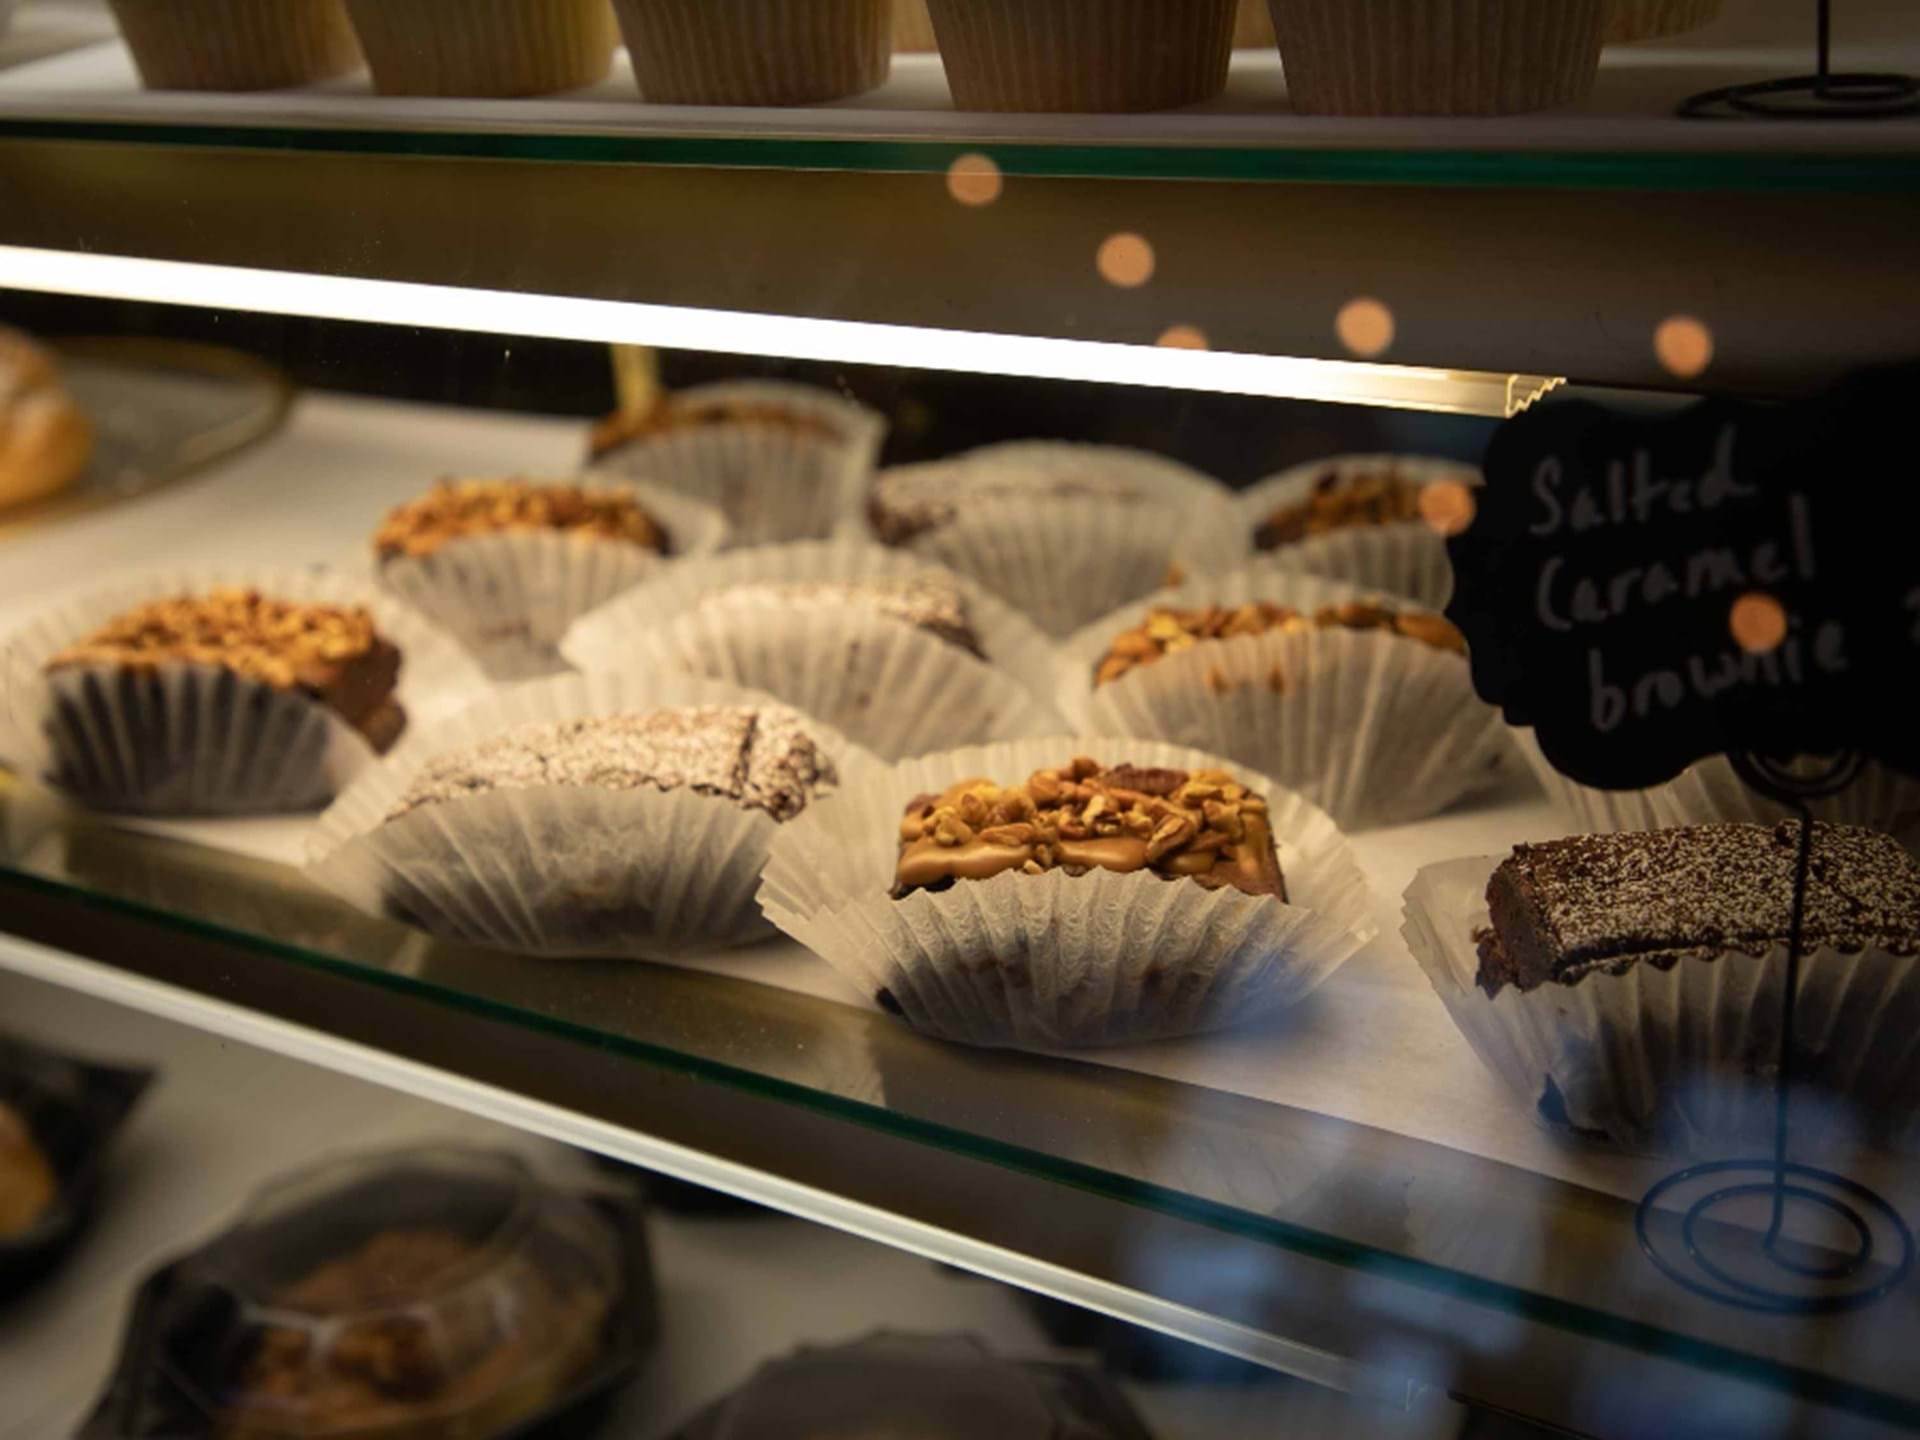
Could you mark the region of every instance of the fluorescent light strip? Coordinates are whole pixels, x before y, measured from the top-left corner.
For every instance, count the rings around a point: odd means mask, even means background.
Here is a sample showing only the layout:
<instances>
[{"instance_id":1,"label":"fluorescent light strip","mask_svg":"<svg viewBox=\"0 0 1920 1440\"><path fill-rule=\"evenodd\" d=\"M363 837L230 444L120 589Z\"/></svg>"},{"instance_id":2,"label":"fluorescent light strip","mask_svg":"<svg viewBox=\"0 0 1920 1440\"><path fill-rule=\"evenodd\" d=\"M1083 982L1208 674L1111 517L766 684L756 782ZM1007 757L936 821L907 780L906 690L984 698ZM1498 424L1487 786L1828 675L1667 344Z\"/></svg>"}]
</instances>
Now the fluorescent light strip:
<instances>
[{"instance_id":1,"label":"fluorescent light strip","mask_svg":"<svg viewBox=\"0 0 1920 1440\"><path fill-rule=\"evenodd\" d=\"M588 342L640 344L662 348L1327 401L1500 417L1555 382L1541 378L1328 360L1265 356L545 295L0 245L0 287L88 297Z\"/></svg>"}]
</instances>

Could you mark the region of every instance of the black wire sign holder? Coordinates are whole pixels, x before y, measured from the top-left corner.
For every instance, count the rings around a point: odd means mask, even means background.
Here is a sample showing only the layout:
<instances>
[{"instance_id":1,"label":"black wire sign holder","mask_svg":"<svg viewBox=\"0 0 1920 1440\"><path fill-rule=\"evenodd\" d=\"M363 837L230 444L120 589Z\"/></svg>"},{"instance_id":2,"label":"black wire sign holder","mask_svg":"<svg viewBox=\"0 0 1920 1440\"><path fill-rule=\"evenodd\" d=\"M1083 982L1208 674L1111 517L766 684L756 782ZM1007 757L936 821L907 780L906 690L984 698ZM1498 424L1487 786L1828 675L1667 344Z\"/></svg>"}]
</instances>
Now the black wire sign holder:
<instances>
[{"instance_id":1,"label":"black wire sign holder","mask_svg":"<svg viewBox=\"0 0 1920 1440\"><path fill-rule=\"evenodd\" d=\"M1831 0L1817 0L1817 67L1815 73L1717 88L1690 97L1677 107L1681 118L1852 119L1882 118L1920 113L1920 79L1898 73L1834 72L1831 66Z\"/></svg>"},{"instance_id":2,"label":"black wire sign holder","mask_svg":"<svg viewBox=\"0 0 1920 1440\"><path fill-rule=\"evenodd\" d=\"M1634 1222L1641 1250L1663 1274L1690 1292L1726 1305L1767 1313L1809 1315L1861 1309L1884 1298L1906 1279L1916 1265L1913 1231L1888 1201L1859 1181L1787 1158L1797 999L1813 832L1811 802L1838 794L1858 777L1864 757L1851 751L1828 761L1819 774L1792 769L1755 754L1729 754L1729 761L1746 785L1796 812L1799 828L1784 984L1771 1157L1704 1162L1680 1170L1656 1182L1641 1199ZM1717 1209L1737 1201L1763 1197L1771 1201L1771 1215L1759 1252L1781 1277L1776 1285L1738 1274L1714 1254L1701 1226ZM1854 1240L1851 1252L1818 1264L1787 1252L1782 1237L1790 1208L1797 1204L1839 1221ZM1678 1189L1716 1177L1727 1178L1679 1213L1678 1238L1684 1258L1664 1252L1650 1224L1663 1198ZM1872 1218L1894 1239L1897 1254L1883 1255ZM1879 1279L1866 1273L1878 1261Z\"/></svg>"}]
</instances>

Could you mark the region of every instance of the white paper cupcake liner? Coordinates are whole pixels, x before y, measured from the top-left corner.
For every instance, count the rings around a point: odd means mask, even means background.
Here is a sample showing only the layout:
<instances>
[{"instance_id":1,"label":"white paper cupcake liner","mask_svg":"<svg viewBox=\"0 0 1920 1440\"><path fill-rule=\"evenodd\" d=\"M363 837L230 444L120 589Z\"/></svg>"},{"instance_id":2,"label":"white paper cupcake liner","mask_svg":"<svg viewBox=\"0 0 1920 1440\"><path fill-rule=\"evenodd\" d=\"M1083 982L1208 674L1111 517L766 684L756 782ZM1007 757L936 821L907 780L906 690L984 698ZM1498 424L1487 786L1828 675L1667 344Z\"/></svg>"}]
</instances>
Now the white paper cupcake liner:
<instances>
[{"instance_id":1,"label":"white paper cupcake liner","mask_svg":"<svg viewBox=\"0 0 1920 1440\"><path fill-rule=\"evenodd\" d=\"M364 737L319 700L268 686L217 667L176 666L137 676L118 667L88 666L44 674L45 662L113 617L148 600L248 587L279 600L363 606L372 612L377 632L402 652L395 697L408 714L408 731L443 718L485 690L485 679L454 642L405 605L382 594L365 578L342 571L259 568L170 570L125 579L51 608L0 643L0 759L92 808L150 815L224 815L290 813L324 806L376 757Z\"/></svg>"},{"instance_id":2,"label":"white paper cupcake liner","mask_svg":"<svg viewBox=\"0 0 1920 1440\"><path fill-rule=\"evenodd\" d=\"M362 777L321 816L309 843L309 875L368 914L400 919L443 939L546 957L670 958L689 949L742 943L770 933L753 900L767 847L782 824L765 813L685 789L613 791L583 785L504 790L422 806L396 821L386 820L426 760L524 725L685 705L773 704L769 696L692 676L615 674L554 676L499 691L429 733L416 737ZM876 763L828 727L812 721L805 726L848 783Z\"/></svg>"},{"instance_id":3,"label":"white paper cupcake liner","mask_svg":"<svg viewBox=\"0 0 1920 1440\"><path fill-rule=\"evenodd\" d=\"M1047 732L1059 727L1049 694L1053 663L1052 647L1024 619L962 578L911 555L841 540L756 548L683 565L580 620L564 642L567 659L584 671L662 669L708 676L761 690L824 721L879 757L892 760L968 743ZM961 590L989 663L903 621L853 606L698 609L704 600L740 584L902 579L918 575L939 579Z\"/></svg>"},{"instance_id":4,"label":"white paper cupcake liner","mask_svg":"<svg viewBox=\"0 0 1920 1440\"><path fill-rule=\"evenodd\" d=\"M591 489L628 491L667 532L671 552L665 556L625 541L526 529L457 538L426 557L401 556L374 562L378 582L452 634L496 681L534 678L566 669L558 647L572 621L681 562L710 555L724 543L727 524L716 508L659 486L606 484Z\"/></svg>"},{"instance_id":5,"label":"white paper cupcake liner","mask_svg":"<svg viewBox=\"0 0 1920 1440\"><path fill-rule=\"evenodd\" d=\"M1470 1046L1538 1118L1638 1149L1682 1154L1771 1149L1786 946L1762 955L1685 960L1665 970L1642 963L1617 976L1596 973L1571 986L1549 983L1526 993L1509 986L1490 999L1474 982L1479 962L1474 932L1490 924L1485 890L1498 859L1478 856L1426 866L1416 874L1405 895L1404 937ZM1803 956L1797 1007L1793 1150L1797 1157L1861 1137L1904 1151L1920 1140L1920 1047L1911 1042L1920 1025L1920 971L1911 959L1876 950L1850 955L1820 948Z\"/></svg>"},{"instance_id":6,"label":"white paper cupcake liner","mask_svg":"<svg viewBox=\"0 0 1920 1440\"><path fill-rule=\"evenodd\" d=\"M1186 1034L1242 1023L1292 1004L1319 984L1375 934L1366 884L1333 820L1304 800L1200 752L1159 743L1064 736L975 747L909 762L866 776L792 822L771 847L759 900L768 917L917 1030L980 1045L1051 1047L1112 1045ZM901 815L910 799L974 776L1010 785L1079 755L1110 764L1226 769L1269 801L1289 902L1139 874L1010 874L891 899Z\"/></svg>"},{"instance_id":7,"label":"white paper cupcake liner","mask_svg":"<svg viewBox=\"0 0 1920 1440\"><path fill-rule=\"evenodd\" d=\"M802 432L774 423L720 422L631 442L597 459L594 466L664 486L719 508L729 523L731 542L740 546L828 536L857 514L887 427L882 416L818 387L772 382L741 381L708 385L674 393L673 402L684 404L729 403L772 409L831 427L833 437Z\"/></svg>"},{"instance_id":8,"label":"white paper cupcake liner","mask_svg":"<svg viewBox=\"0 0 1920 1440\"><path fill-rule=\"evenodd\" d=\"M1020 612L1047 634L1063 638L1106 612L1166 585L1190 535L1219 534L1229 507L1225 487L1194 470L1159 456L1117 447L1040 442L994 445L920 469L951 470L961 485L970 471L1003 466L1026 471L1074 471L1135 480L1142 499L1130 503L1085 496L1006 497L968 502L953 519L918 533L901 547L964 575Z\"/></svg>"},{"instance_id":9,"label":"white paper cupcake liner","mask_svg":"<svg viewBox=\"0 0 1920 1440\"><path fill-rule=\"evenodd\" d=\"M1312 577L1256 568L1182 587L1124 608L1080 632L1062 647L1059 702L1070 721L1088 731L1163 740L1228 756L1324 807L1346 828L1402 823L1434 814L1498 779L1509 746L1499 712L1476 697L1466 657L1396 633L1328 628L1203 642L1095 688L1095 667L1118 635L1141 624L1152 609L1267 601L1310 613L1325 605L1382 598L1371 592Z\"/></svg>"},{"instance_id":10,"label":"white paper cupcake liner","mask_svg":"<svg viewBox=\"0 0 1920 1440\"><path fill-rule=\"evenodd\" d=\"M1291 572L1315 575L1400 596L1439 611L1451 597L1453 578L1443 536L1423 520L1337 530L1268 551L1255 549L1255 532L1277 509L1306 501L1322 478L1331 472L1342 479L1389 469L1421 485L1450 480L1477 490L1484 482L1479 469L1462 463L1420 456L1352 454L1335 456L1288 468L1234 495L1228 532L1205 536L1196 558L1229 556Z\"/></svg>"},{"instance_id":11,"label":"white paper cupcake liner","mask_svg":"<svg viewBox=\"0 0 1920 1440\"><path fill-rule=\"evenodd\" d=\"M1644 790L1610 791L1582 785L1558 773L1543 754L1531 729L1514 727L1510 732L1514 745L1558 809L1579 830L1602 833L1718 823L1774 823L1797 813L1759 794L1745 784L1722 755L1698 761L1671 782ZM1853 784L1838 794L1809 802L1814 818L1823 822L1863 826L1900 836L1911 845L1920 841L1920 780L1869 761Z\"/></svg>"}]
</instances>

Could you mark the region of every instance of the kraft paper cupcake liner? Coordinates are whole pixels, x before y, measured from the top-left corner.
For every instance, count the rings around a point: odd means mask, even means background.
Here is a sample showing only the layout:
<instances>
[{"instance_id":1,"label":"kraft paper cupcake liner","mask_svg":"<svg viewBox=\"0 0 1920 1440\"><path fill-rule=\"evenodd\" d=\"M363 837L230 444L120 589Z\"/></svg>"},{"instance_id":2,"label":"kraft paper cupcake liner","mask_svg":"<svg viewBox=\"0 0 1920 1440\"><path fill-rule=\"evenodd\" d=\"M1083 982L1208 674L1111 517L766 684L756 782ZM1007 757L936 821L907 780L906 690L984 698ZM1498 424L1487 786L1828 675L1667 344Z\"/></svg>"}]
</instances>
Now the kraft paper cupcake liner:
<instances>
[{"instance_id":1,"label":"kraft paper cupcake liner","mask_svg":"<svg viewBox=\"0 0 1920 1440\"><path fill-rule=\"evenodd\" d=\"M1474 932L1490 924L1484 891L1498 859L1477 856L1428 866L1417 872L1404 897L1404 936L1453 1020L1480 1059L1542 1120L1640 1150L1681 1154L1770 1153L1786 964L1783 944L1763 954L1684 959L1667 969L1639 963L1620 975L1593 974L1570 986L1549 983L1526 993L1508 986L1491 999L1474 981L1479 962ZM1905 1151L1920 1141L1920 1047L1911 1043L1920 1021L1920 973L1911 959L1873 950L1848 955L1822 947L1803 956L1797 1005L1794 1115L1789 1144L1797 1159L1859 1139Z\"/></svg>"},{"instance_id":2,"label":"kraft paper cupcake liner","mask_svg":"<svg viewBox=\"0 0 1920 1440\"><path fill-rule=\"evenodd\" d=\"M520 529L458 538L426 556L398 556L374 561L379 584L446 629L496 681L534 678L566 669L558 647L573 621L684 561L711 555L724 542L727 524L715 508L658 486L607 484L591 490L628 492L665 531L670 551L664 555L622 540L532 529Z\"/></svg>"},{"instance_id":3,"label":"kraft paper cupcake liner","mask_svg":"<svg viewBox=\"0 0 1920 1440\"><path fill-rule=\"evenodd\" d=\"M769 696L697 677L663 674L560 675L501 690L408 744L364 775L321 816L310 840L307 870L314 880L368 914L402 920L442 939L545 957L671 958L688 950L744 943L771 933L753 898L769 843L782 824L766 813L693 791L556 786L497 791L425 805L394 821L386 821L425 761L523 725L680 706L775 704ZM874 762L828 727L810 719L804 727L833 761L843 784Z\"/></svg>"},{"instance_id":4,"label":"kraft paper cupcake liner","mask_svg":"<svg viewBox=\"0 0 1920 1440\"><path fill-rule=\"evenodd\" d=\"M980 741L1046 732L1059 726L1049 695L1053 649L1027 621L962 578L911 556L862 543L809 542L739 551L677 568L579 621L565 643L564 654L583 671L660 668L709 676L761 690L826 722L875 754L889 760ZM963 595L987 661L917 627L854 605L777 609L758 605L701 609L702 603L744 582L888 581L917 575L950 584Z\"/></svg>"},{"instance_id":5,"label":"kraft paper cupcake liner","mask_svg":"<svg viewBox=\"0 0 1920 1440\"><path fill-rule=\"evenodd\" d=\"M1116 636L1143 623L1151 609L1267 601L1310 614L1325 605L1380 600L1377 594L1315 578L1256 568L1186 586L1127 607L1083 630L1063 646L1059 702L1070 721L1092 732L1165 740L1228 756L1321 805L1347 828L1403 823L1436 813L1499 779L1509 744L1499 712L1475 695L1466 657L1396 633L1329 627L1202 642L1096 688L1095 669Z\"/></svg>"},{"instance_id":6,"label":"kraft paper cupcake liner","mask_svg":"<svg viewBox=\"0 0 1920 1440\"><path fill-rule=\"evenodd\" d=\"M1722 755L1697 762L1672 781L1644 790L1610 791L1582 785L1558 773L1544 756L1531 728L1514 728L1510 732L1515 746L1561 813L1579 830L1602 833L1718 823L1774 823L1797 813L1751 790ZM1862 826L1901 836L1911 847L1920 840L1920 780L1869 761L1853 784L1836 795L1809 802L1815 820Z\"/></svg>"},{"instance_id":7,"label":"kraft paper cupcake liner","mask_svg":"<svg viewBox=\"0 0 1920 1440\"><path fill-rule=\"evenodd\" d=\"M914 1028L948 1039L993 1046L1054 1047L1113 1045L1200 1032L1249 1021L1295 1003L1375 935L1366 884L1333 820L1308 802L1204 753L1158 743L1080 736L1001 743L931 756L870 773L793 822L771 847L759 898L768 917ZM1289 898L1287 902L1138 873L1009 874L891 899L901 814L912 797L976 776L1014 784L1080 754L1107 764L1226 769L1268 801Z\"/></svg>"},{"instance_id":8,"label":"kraft paper cupcake liner","mask_svg":"<svg viewBox=\"0 0 1920 1440\"><path fill-rule=\"evenodd\" d=\"M1610 0L1369 0L1270 0L1292 106L1300 113L1347 115L1488 115L1539 110L1581 99L1595 83Z\"/></svg>"},{"instance_id":9,"label":"kraft paper cupcake liner","mask_svg":"<svg viewBox=\"0 0 1920 1440\"><path fill-rule=\"evenodd\" d=\"M937 51L937 40L927 5L927 0L893 0L893 48L896 53L927 53Z\"/></svg>"},{"instance_id":10,"label":"kraft paper cupcake liner","mask_svg":"<svg viewBox=\"0 0 1920 1440\"><path fill-rule=\"evenodd\" d=\"M115 616L144 602L224 588L251 588L278 600L366 607L379 634L402 652L395 698L407 712L409 729L450 713L485 689L485 680L456 644L408 607L381 594L363 577L337 571L262 568L173 570L133 577L54 606L0 642L0 760L93 808L148 815L227 815L288 813L320 808L376 758L366 739L318 699L265 685L217 667L168 667L142 675L114 666L85 666L44 674L47 661Z\"/></svg>"},{"instance_id":11,"label":"kraft paper cupcake liner","mask_svg":"<svg viewBox=\"0 0 1920 1440\"><path fill-rule=\"evenodd\" d=\"M887 80L893 48L894 0L727 0L615 0L643 99L656 104L759 106L800 106L868 92Z\"/></svg>"},{"instance_id":12,"label":"kraft paper cupcake liner","mask_svg":"<svg viewBox=\"0 0 1920 1440\"><path fill-rule=\"evenodd\" d=\"M363 57L341 0L113 0L112 9L146 89L256 91L309 85L360 69Z\"/></svg>"},{"instance_id":13,"label":"kraft paper cupcake liner","mask_svg":"<svg viewBox=\"0 0 1920 1440\"><path fill-rule=\"evenodd\" d=\"M1717 18L1721 9L1721 0L1610 0L1606 42L1610 44L1631 42L1673 36L1701 28Z\"/></svg>"},{"instance_id":14,"label":"kraft paper cupcake liner","mask_svg":"<svg viewBox=\"0 0 1920 1440\"><path fill-rule=\"evenodd\" d=\"M688 404L732 404L790 414L834 432L826 436L767 422L725 421L633 441L596 459L595 467L667 487L719 508L729 523L731 543L743 546L829 536L858 514L887 427L882 416L823 389L781 382L722 382L674 393L673 402Z\"/></svg>"},{"instance_id":15,"label":"kraft paper cupcake liner","mask_svg":"<svg viewBox=\"0 0 1920 1440\"><path fill-rule=\"evenodd\" d=\"M928 0L955 103L960 110L1089 113L1150 111L1194 104L1216 96L1225 86L1235 27L1236 0Z\"/></svg>"},{"instance_id":16,"label":"kraft paper cupcake liner","mask_svg":"<svg viewBox=\"0 0 1920 1440\"><path fill-rule=\"evenodd\" d=\"M1344 528L1263 552L1255 547L1255 533L1278 509L1307 501L1320 480L1331 473L1341 479L1388 469L1422 486L1439 482L1456 483L1477 490L1484 480L1476 466L1416 455L1337 455L1290 468L1255 484L1234 497L1231 536L1210 537L1214 554L1244 555L1249 561L1374 589L1410 599L1430 609L1442 609L1451 597L1453 577L1443 535L1423 520Z\"/></svg>"},{"instance_id":17,"label":"kraft paper cupcake liner","mask_svg":"<svg viewBox=\"0 0 1920 1440\"><path fill-rule=\"evenodd\" d=\"M348 9L371 68L376 90L383 94L455 97L510 97L553 93L591 86L608 75L618 32L608 0L370 0L347 0Z\"/></svg>"},{"instance_id":18,"label":"kraft paper cupcake liner","mask_svg":"<svg viewBox=\"0 0 1920 1440\"><path fill-rule=\"evenodd\" d=\"M1040 474L1082 472L1137 482L1138 499L1127 501L1084 495L1009 496L970 501L950 520L918 532L900 547L963 575L1022 614L1049 636L1066 637L1101 615L1170 583L1182 555L1197 547L1191 537L1219 534L1229 507L1225 487L1184 465L1144 452L1105 446L1021 442L990 447L914 469L931 474L951 473L958 488L971 476L1000 468Z\"/></svg>"}]
</instances>

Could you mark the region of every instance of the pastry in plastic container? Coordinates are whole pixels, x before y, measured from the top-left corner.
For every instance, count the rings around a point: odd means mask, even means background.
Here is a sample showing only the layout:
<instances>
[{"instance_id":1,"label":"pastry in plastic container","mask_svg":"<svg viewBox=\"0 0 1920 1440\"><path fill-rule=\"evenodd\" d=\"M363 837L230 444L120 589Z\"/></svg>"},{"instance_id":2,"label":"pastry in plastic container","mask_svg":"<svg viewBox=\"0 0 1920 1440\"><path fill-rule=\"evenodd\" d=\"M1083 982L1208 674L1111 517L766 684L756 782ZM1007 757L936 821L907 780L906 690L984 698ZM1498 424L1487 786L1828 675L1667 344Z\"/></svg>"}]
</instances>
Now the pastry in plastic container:
<instances>
[{"instance_id":1,"label":"pastry in plastic container","mask_svg":"<svg viewBox=\"0 0 1920 1440\"><path fill-rule=\"evenodd\" d=\"M49 1271L76 1241L95 1211L110 1144L152 1079L152 1072L69 1057L0 1035L0 1299L23 1289Z\"/></svg>"},{"instance_id":2,"label":"pastry in plastic container","mask_svg":"<svg viewBox=\"0 0 1920 1440\"><path fill-rule=\"evenodd\" d=\"M83 1435L88 1440L483 1440L584 1434L609 1392L629 1375L656 1331L655 1303L642 1218L631 1202L588 1197L538 1182L519 1159L505 1153L427 1146L401 1152L328 1159L272 1183L213 1242L165 1266L141 1287L111 1387Z\"/></svg>"},{"instance_id":3,"label":"pastry in plastic container","mask_svg":"<svg viewBox=\"0 0 1920 1440\"><path fill-rule=\"evenodd\" d=\"M646 0L614 0L643 99L659 105L799 106L843 98L873 89L887 79L893 47L893 0Z\"/></svg>"},{"instance_id":4,"label":"pastry in plastic container","mask_svg":"<svg viewBox=\"0 0 1920 1440\"><path fill-rule=\"evenodd\" d=\"M306 86L356 71L363 59L342 0L112 0L112 8L146 88L159 90L252 91Z\"/></svg>"},{"instance_id":5,"label":"pastry in plastic container","mask_svg":"<svg viewBox=\"0 0 1920 1440\"><path fill-rule=\"evenodd\" d=\"M56 360L48 351L17 331L0 327L0 511L46 498L65 490L82 474L94 450L93 426L63 384Z\"/></svg>"},{"instance_id":6,"label":"pastry in plastic container","mask_svg":"<svg viewBox=\"0 0 1920 1440\"><path fill-rule=\"evenodd\" d=\"M787 1440L796 1437L910 1436L924 1440L1150 1440L1149 1433L1117 1386L1092 1365L1056 1362L1025 1362L998 1358L976 1339L961 1335L920 1335L881 1331L849 1344L805 1349L762 1366L749 1381L674 1433L670 1440Z\"/></svg>"},{"instance_id":7,"label":"pastry in plastic container","mask_svg":"<svg viewBox=\"0 0 1920 1440\"><path fill-rule=\"evenodd\" d=\"M609 0L346 0L355 30L364 49L377 91L393 95L498 98L545 94L583 88L606 77L618 35Z\"/></svg>"}]
</instances>

